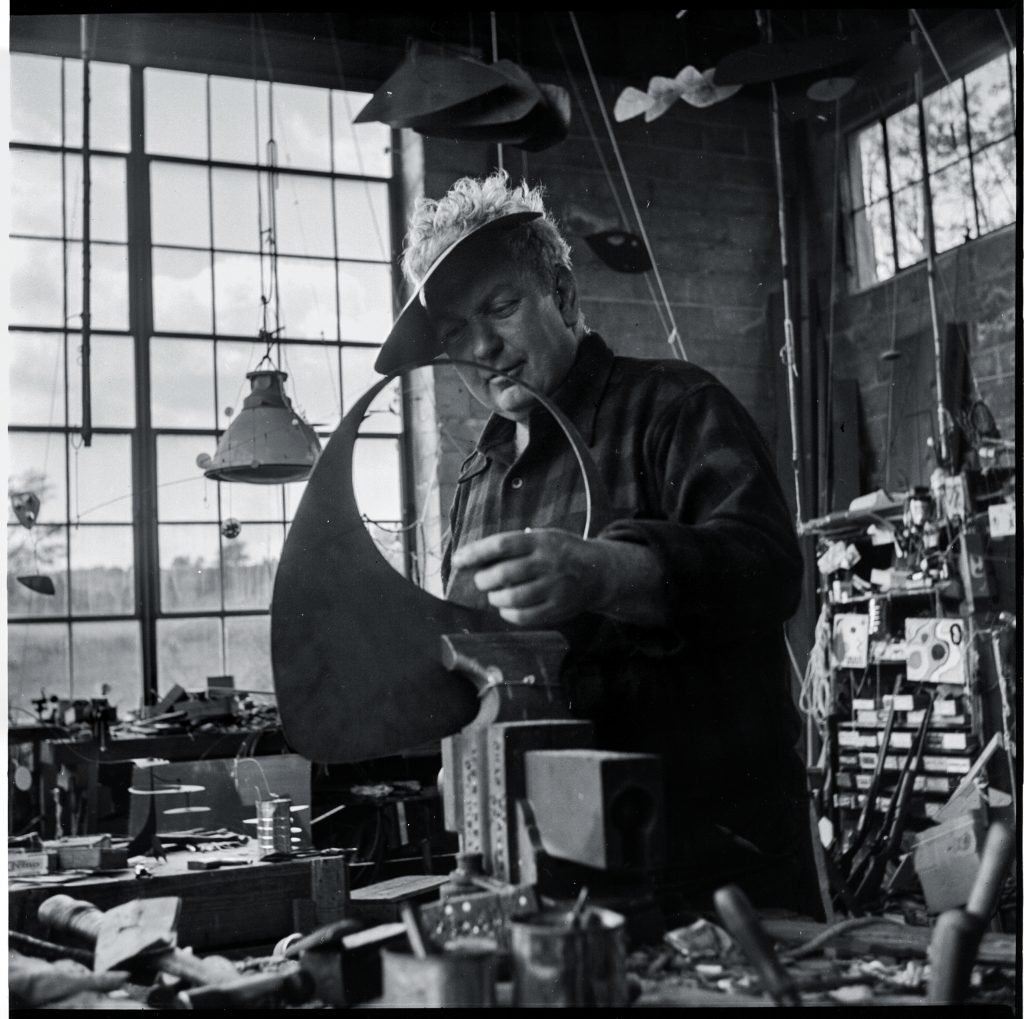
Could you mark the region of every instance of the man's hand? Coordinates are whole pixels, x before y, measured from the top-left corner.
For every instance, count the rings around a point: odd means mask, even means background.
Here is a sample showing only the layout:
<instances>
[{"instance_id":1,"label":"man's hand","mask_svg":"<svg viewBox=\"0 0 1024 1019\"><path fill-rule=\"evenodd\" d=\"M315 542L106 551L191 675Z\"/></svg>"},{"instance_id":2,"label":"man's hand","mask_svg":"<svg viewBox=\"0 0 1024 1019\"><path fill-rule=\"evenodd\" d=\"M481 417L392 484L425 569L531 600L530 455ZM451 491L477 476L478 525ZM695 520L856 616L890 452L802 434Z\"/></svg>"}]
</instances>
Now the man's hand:
<instances>
[{"instance_id":1,"label":"man's hand","mask_svg":"<svg viewBox=\"0 0 1024 1019\"><path fill-rule=\"evenodd\" d=\"M660 565L651 551L642 546L613 541L587 540L557 528L496 533L457 549L452 560L453 569L474 571L474 582L506 621L522 626L541 626L562 623L588 610L626 621L656 625L666 621L667 610L663 602Z\"/></svg>"},{"instance_id":2,"label":"man's hand","mask_svg":"<svg viewBox=\"0 0 1024 1019\"><path fill-rule=\"evenodd\" d=\"M457 550L453 558L453 568L475 571L474 580L477 588L488 594L488 600L507 621L526 627L563 622L594 606L600 597L603 585L601 556L591 547L596 544L556 528L498 533L471 543Z\"/></svg>"}]
</instances>

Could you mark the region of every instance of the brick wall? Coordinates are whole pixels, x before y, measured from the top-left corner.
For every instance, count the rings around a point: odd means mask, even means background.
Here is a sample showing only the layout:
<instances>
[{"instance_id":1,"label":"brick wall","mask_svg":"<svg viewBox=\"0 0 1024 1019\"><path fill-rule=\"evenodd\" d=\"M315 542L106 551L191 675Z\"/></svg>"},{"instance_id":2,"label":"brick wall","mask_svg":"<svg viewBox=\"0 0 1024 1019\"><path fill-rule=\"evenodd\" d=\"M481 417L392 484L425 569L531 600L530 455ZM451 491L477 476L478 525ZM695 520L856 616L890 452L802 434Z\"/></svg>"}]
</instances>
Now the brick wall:
<instances>
[{"instance_id":1,"label":"brick wall","mask_svg":"<svg viewBox=\"0 0 1024 1019\"><path fill-rule=\"evenodd\" d=\"M777 218L767 109L739 94L719 105L699 110L680 102L649 125L641 118L615 125L615 131L688 358L715 373L747 407L771 444L786 410L777 406L773 373L774 356L766 339L765 310L767 292L779 286ZM617 353L654 358L672 355L651 294L655 274L622 274L605 267L583 239L588 234L621 226L636 232L635 222L622 223L597 151L575 101L571 133L562 143L535 154L506 146L503 161L512 178L546 185L549 206L570 244L587 323L603 334ZM414 399L434 402L441 436L437 474L440 512L446 513L458 469L487 416L450 369L434 369L433 386L413 386ZM438 198L458 176L487 174L496 164L495 147L425 137L422 141L421 192ZM622 204L630 214L628 200L596 102L583 75L576 77ZM600 87L609 112L624 85L646 83L605 80ZM569 86L564 75L534 71L535 79Z\"/></svg>"}]
</instances>

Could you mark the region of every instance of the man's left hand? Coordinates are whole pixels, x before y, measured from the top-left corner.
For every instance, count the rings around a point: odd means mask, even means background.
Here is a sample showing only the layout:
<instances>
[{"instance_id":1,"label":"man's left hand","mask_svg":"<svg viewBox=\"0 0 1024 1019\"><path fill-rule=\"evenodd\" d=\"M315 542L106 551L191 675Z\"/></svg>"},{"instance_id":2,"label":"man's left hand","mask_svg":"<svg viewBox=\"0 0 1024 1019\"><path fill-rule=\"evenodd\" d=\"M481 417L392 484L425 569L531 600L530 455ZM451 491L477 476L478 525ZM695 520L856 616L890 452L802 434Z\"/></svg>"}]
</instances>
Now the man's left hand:
<instances>
[{"instance_id":1,"label":"man's left hand","mask_svg":"<svg viewBox=\"0 0 1024 1019\"><path fill-rule=\"evenodd\" d=\"M540 626L561 623L586 611L599 611L605 595L608 557L603 554L604 542L587 540L556 528L495 533L460 548L453 555L453 568L475 571L474 582L505 620L520 626Z\"/></svg>"}]
</instances>

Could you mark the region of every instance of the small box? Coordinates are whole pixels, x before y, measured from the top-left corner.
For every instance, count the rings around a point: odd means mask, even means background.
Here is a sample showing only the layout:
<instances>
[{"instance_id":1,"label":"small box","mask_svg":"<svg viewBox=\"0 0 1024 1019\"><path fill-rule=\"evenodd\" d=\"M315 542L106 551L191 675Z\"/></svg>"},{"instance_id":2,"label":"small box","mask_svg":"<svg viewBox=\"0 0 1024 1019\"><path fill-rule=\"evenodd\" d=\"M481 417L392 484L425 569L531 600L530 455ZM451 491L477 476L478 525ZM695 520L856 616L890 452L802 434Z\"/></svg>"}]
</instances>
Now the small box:
<instances>
[{"instance_id":1,"label":"small box","mask_svg":"<svg viewBox=\"0 0 1024 1019\"><path fill-rule=\"evenodd\" d=\"M8 878L45 875L52 872L55 868L56 858L55 854L44 851L29 851L14 849L8 851Z\"/></svg>"},{"instance_id":2,"label":"small box","mask_svg":"<svg viewBox=\"0 0 1024 1019\"><path fill-rule=\"evenodd\" d=\"M928 911L933 914L966 905L979 870L985 830L982 814L976 810L918 834L913 851L914 865L923 890Z\"/></svg>"}]
</instances>

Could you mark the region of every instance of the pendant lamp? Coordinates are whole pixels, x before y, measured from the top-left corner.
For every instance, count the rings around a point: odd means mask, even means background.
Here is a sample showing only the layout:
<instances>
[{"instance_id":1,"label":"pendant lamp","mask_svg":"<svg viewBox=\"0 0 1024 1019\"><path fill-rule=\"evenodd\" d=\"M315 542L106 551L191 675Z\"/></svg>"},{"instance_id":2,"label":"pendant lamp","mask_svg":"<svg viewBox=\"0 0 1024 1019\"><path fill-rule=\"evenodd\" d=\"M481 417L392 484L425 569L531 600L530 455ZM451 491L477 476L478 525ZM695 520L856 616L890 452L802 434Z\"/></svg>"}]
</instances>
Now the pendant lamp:
<instances>
[{"instance_id":1,"label":"pendant lamp","mask_svg":"<svg viewBox=\"0 0 1024 1019\"><path fill-rule=\"evenodd\" d=\"M315 431L293 408L284 390L287 373L273 367L257 368L246 375L251 384L251 391L244 401L243 407L220 440L213 457L203 454L196 458L206 477L218 481L260 484L279 484L302 480L308 477L320 455L321 446Z\"/></svg>"}]
</instances>

